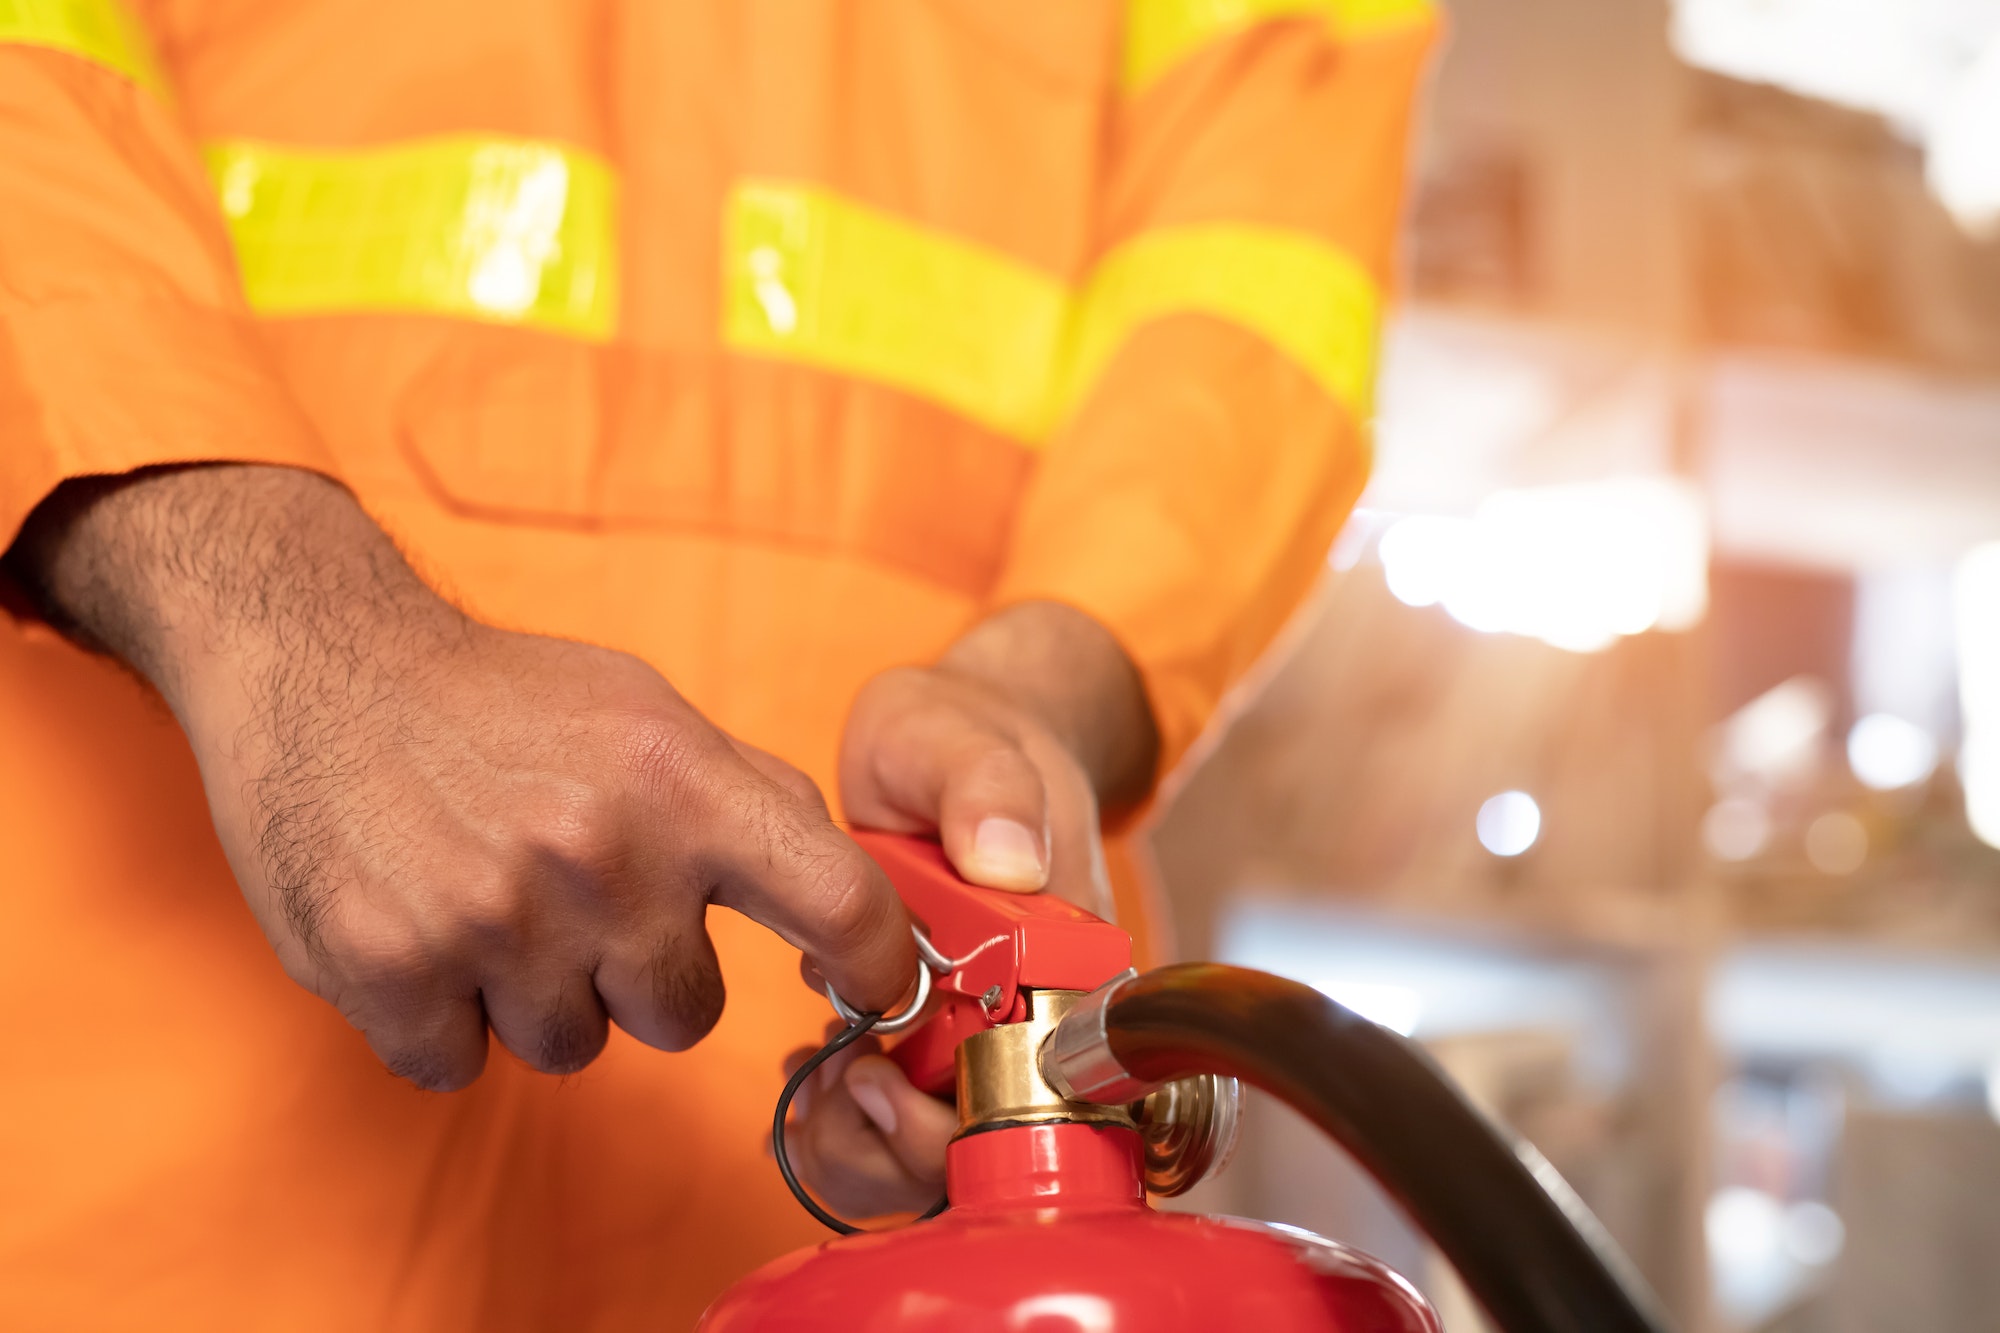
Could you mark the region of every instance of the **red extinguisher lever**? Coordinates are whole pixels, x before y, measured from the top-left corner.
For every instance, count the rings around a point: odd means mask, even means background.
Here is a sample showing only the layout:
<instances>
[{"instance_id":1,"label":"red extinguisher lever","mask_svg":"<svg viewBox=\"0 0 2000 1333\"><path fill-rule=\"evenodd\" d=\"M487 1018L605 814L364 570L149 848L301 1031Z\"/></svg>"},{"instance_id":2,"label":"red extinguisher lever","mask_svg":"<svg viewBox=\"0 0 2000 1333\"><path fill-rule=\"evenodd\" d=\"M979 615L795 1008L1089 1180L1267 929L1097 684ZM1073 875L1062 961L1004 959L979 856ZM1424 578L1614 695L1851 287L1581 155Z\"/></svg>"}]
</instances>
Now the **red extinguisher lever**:
<instances>
[{"instance_id":1,"label":"red extinguisher lever","mask_svg":"<svg viewBox=\"0 0 2000 1333\"><path fill-rule=\"evenodd\" d=\"M935 841L856 829L853 838L882 866L931 946L933 1014L910 1031L890 1053L918 1088L937 1095L952 1089L955 1051L967 1036L1002 1024L1025 1021L1028 1012L1023 990L1091 991L1131 967L1131 938L1125 931L1054 895L1013 893L972 886L958 876Z\"/></svg>"}]
</instances>

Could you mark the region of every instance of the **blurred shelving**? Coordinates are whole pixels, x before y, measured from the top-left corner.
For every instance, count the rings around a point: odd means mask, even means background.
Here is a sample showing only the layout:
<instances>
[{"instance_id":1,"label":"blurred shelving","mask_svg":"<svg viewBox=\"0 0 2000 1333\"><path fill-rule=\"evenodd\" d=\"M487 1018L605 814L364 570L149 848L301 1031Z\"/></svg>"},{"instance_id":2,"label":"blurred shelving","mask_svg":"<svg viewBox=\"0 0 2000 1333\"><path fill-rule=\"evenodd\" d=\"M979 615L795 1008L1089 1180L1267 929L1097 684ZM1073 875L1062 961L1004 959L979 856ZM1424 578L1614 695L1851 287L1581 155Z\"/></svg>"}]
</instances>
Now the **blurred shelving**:
<instances>
[{"instance_id":1,"label":"blurred shelving","mask_svg":"<svg viewBox=\"0 0 2000 1333\"><path fill-rule=\"evenodd\" d=\"M1993 1301L1967 1258L2000 1246L2000 1206L1961 1184L1999 1151L2000 1029L1985 1074L1976 1059L2000 976L2000 853L1972 834L1955 764L1962 718L1935 607L1962 552L2000 534L2000 243L1970 236L1933 196L1908 125L1876 112L1680 63L1666 0L1447 0L1453 35L1430 98L1401 311L1386 338L1377 478L1320 591L1201 768L1173 793L1151 836L1190 954L1242 948L1246 911L1286 919L1293 967L1391 1019L1449 958L1492 1021L1417 1033L1493 1110L1539 1143L1606 1217L1689 1333L1857 1333L1902 1299L1915 1327L1982 1327ZM1385 582L1379 539L1409 514L1472 522L1498 493L1616 483L1630 477L1671 482L1699 498L1708 613L1691 629L1628 634L1583 652L1465 626L1477 608L1404 605ZM1420 1271L1424 1256L1364 1185L1280 1112L1270 1109L1214 1202L1359 1235ZM1814 1047L1806 1024L1753 1041L1721 1017L1719 995L1779 1012L1832 984L1879 1018L1880 1049ZM1717 762L1734 717L1791 682L1813 705L1795 756L1756 773ZM1846 746L1855 722L1881 711L1923 738L1923 775L1883 791L1860 782ZM1588 1024L1516 1002L1519 970L1596 978ZM1481 805L1512 791L1531 797L1539 827L1525 851L1497 856L1477 836ZM1928 1028L1969 1042L1948 1075L1896 1074L1897 1052L1923 1051ZM1955 33L2000 29L2000 3L1924 4L1919 8ZM1806 21L1808 5L1777 3L1744 21ZM1608 1039L1624 1053L1610 1079L1590 1051ZM1475 1326L1440 1277L1455 1331ZM1846 22L1868 6L1819 6L1820 19ZM1965 981L1951 994L1916 983L1924 974Z\"/></svg>"}]
</instances>

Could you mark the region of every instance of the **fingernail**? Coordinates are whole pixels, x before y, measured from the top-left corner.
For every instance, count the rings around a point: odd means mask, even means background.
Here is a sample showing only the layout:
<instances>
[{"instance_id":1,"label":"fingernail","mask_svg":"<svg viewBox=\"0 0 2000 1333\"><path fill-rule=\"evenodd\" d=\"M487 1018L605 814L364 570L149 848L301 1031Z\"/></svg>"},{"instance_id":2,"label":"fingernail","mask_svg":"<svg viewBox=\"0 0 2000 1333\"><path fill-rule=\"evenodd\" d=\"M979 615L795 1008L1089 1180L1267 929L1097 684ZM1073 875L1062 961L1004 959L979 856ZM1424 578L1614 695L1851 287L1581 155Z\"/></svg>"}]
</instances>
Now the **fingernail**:
<instances>
[{"instance_id":1,"label":"fingernail","mask_svg":"<svg viewBox=\"0 0 2000 1333\"><path fill-rule=\"evenodd\" d=\"M889 1135L895 1132L897 1121L896 1112L886 1093L878 1086L864 1077L857 1076L846 1080L848 1091L858 1106L882 1134Z\"/></svg>"},{"instance_id":2,"label":"fingernail","mask_svg":"<svg viewBox=\"0 0 2000 1333\"><path fill-rule=\"evenodd\" d=\"M969 879L989 887L1020 891L1040 890L1046 886L1047 876L1043 840L1018 821L994 817L981 821L975 831L969 866L960 869Z\"/></svg>"}]
</instances>

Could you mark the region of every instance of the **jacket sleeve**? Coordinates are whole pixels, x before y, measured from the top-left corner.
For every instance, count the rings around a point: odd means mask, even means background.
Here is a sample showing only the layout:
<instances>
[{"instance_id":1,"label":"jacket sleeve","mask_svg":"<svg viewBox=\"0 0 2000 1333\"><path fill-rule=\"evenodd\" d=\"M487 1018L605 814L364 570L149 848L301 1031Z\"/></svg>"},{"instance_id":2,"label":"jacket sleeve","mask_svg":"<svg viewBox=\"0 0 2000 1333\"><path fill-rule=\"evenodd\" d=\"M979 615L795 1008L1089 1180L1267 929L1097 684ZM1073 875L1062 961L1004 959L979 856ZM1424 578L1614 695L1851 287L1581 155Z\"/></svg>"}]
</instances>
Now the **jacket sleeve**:
<instances>
[{"instance_id":1,"label":"jacket sleeve","mask_svg":"<svg viewBox=\"0 0 2000 1333\"><path fill-rule=\"evenodd\" d=\"M1313 585L1332 540L1367 478L1369 398L1380 303L1399 215L1411 105L1435 24L1426 7L1394 0L1248 6L1291 11L1278 19L1202 33L1200 15L1245 8L1136 0L1128 23L1125 90L1116 109L1099 210L1101 245L1071 337L1069 411L1050 442L1018 518L997 598L1061 600L1091 613L1117 635L1142 672L1163 740L1162 772L1181 758Z\"/></svg>"},{"instance_id":2,"label":"jacket sleeve","mask_svg":"<svg viewBox=\"0 0 2000 1333\"><path fill-rule=\"evenodd\" d=\"M232 460L277 463L331 471L331 461L268 361L239 290L234 263L206 171L183 130L142 28L107 0L16 0L0 6L0 549L6 548L33 507L65 478L177 462Z\"/></svg>"}]
</instances>

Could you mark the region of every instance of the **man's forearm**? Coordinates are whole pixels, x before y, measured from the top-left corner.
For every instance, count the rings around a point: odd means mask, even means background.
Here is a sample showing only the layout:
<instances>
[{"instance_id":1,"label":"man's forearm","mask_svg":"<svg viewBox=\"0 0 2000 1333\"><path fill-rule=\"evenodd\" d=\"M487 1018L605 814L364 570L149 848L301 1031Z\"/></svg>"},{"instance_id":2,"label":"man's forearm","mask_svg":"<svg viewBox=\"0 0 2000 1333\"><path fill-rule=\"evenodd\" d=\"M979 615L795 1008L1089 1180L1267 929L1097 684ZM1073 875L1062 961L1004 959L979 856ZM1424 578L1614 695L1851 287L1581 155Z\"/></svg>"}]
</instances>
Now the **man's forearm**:
<instances>
[{"instance_id":1,"label":"man's forearm","mask_svg":"<svg viewBox=\"0 0 2000 1333\"><path fill-rule=\"evenodd\" d=\"M1159 736L1140 675L1111 633L1082 611L1054 602L1029 602L1006 608L978 624L946 651L940 667L977 678L1026 706L1068 747L1090 777L1101 804L1110 809L1140 799L1151 784L1159 753Z\"/></svg>"},{"instance_id":2,"label":"man's forearm","mask_svg":"<svg viewBox=\"0 0 2000 1333\"><path fill-rule=\"evenodd\" d=\"M346 490L315 474L286 467L204 464L68 482L34 511L6 558L8 569L52 622L69 634L128 663L157 686L179 713L196 704L192 666L225 656L243 671L276 664L289 654L342 641L347 652L389 609L436 615L440 605Z\"/></svg>"}]
</instances>

